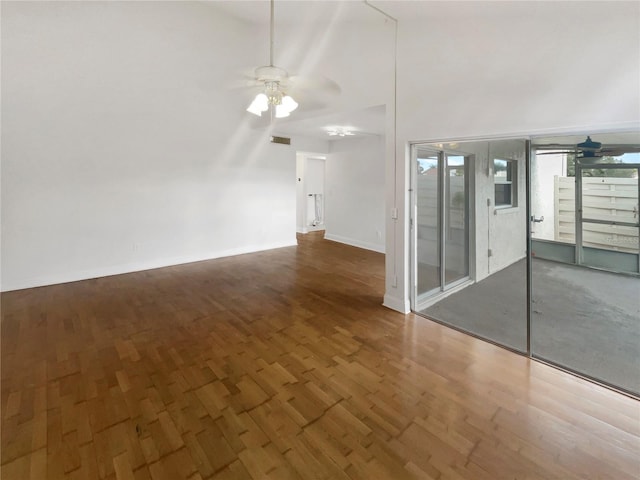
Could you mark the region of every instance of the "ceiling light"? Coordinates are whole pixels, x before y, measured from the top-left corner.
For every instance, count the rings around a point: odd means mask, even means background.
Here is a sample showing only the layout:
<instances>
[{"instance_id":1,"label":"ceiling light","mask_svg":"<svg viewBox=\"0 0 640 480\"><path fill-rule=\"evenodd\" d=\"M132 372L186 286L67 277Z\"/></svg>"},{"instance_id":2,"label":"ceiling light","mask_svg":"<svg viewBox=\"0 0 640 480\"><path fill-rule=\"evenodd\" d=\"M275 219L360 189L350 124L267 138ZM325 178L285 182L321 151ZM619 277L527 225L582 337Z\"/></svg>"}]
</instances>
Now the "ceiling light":
<instances>
[{"instance_id":1,"label":"ceiling light","mask_svg":"<svg viewBox=\"0 0 640 480\"><path fill-rule=\"evenodd\" d=\"M247 109L247 111L255 115L260 116L262 112L267 111L269 107L269 103L267 95L263 93L259 93L254 99L250 105Z\"/></svg>"},{"instance_id":2,"label":"ceiling light","mask_svg":"<svg viewBox=\"0 0 640 480\"><path fill-rule=\"evenodd\" d=\"M281 118L286 117L298 107L298 103L290 96L285 94L280 88L279 82L267 82L266 87L266 91L258 94L247 109L247 111L260 117L262 112L267 111L271 106L275 107L275 118Z\"/></svg>"},{"instance_id":3,"label":"ceiling light","mask_svg":"<svg viewBox=\"0 0 640 480\"><path fill-rule=\"evenodd\" d=\"M276 105L275 110L275 114L276 118L280 118L289 116L291 112L295 110L298 106L298 104L291 96L285 95L281 100L280 104Z\"/></svg>"},{"instance_id":4,"label":"ceiling light","mask_svg":"<svg viewBox=\"0 0 640 480\"><path fill-rule=\"evenodd\" d=\"M338 136L342 137L347 136L351 136L355 135L355 133L351 131L346 127L333 127L327 130L327 134L330 136Z\"/></svg>"}]
</instances>

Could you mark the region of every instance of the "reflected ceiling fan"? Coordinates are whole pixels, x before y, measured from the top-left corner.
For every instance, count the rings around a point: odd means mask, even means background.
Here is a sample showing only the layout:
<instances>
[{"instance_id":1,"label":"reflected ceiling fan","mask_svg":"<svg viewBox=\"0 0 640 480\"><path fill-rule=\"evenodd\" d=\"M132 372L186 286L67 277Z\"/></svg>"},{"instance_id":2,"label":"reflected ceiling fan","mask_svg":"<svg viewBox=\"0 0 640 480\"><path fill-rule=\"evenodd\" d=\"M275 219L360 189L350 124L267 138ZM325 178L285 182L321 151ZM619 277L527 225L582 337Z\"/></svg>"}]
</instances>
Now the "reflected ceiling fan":
<instances>
[{"instance_id":1,"label":"reflected ceiling fan","mask_svg":"<svg viewBox=\"0 0 640 480\"><path fill-rule=\"evenodd\" d=\"M246 76L243 87L259 91L247 109L247 111L260 117L265 112L269 112L277 118L287 117L302 103L305 110L322 107L328 102L330 98L339 94L342 89L333 81L324 77L309 77L297 75L291 75L283 68L274 65L274 0L270 0L270 35L269 64L255 68L253 76Z\"/></svg>"},{"instance_id":2,"label":"reflected ceiling fan","mask_svg":"<svg viewBox=\"0 0 640 480\"><path fill-rule=\"evenodd\" d=\"M589 135L584 142L578 143L575 147L566 145L552 144L537 146L536 155L574 154L577 154L577 158L595 159L607 156L619 156L627 153L640 152L640 147L631 145L610 145L603 147L601 142L593 141ZM546 150L541 152L538 150Z\"/></svg>"}]
</instances>

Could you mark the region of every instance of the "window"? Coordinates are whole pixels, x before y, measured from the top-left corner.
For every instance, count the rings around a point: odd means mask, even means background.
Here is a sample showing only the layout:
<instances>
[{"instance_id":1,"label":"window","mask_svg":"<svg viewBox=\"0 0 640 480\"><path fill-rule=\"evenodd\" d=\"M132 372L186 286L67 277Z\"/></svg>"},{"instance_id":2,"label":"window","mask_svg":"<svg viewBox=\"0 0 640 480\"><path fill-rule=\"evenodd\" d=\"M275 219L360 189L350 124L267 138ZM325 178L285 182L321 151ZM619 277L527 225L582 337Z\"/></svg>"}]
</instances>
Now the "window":
<instances>
[{"instance_id":1,"label":"window","mask_svg":"<svg viewBox=\"0 0 640 480\"><path fill-rule=\"evenodd\" d=\"M517 205L516 187L517 183L517 162L513 160L499 159L494 159L494 174L495 196L494 202L496 208L513 207Z\"/></svg>"}]
</instances>

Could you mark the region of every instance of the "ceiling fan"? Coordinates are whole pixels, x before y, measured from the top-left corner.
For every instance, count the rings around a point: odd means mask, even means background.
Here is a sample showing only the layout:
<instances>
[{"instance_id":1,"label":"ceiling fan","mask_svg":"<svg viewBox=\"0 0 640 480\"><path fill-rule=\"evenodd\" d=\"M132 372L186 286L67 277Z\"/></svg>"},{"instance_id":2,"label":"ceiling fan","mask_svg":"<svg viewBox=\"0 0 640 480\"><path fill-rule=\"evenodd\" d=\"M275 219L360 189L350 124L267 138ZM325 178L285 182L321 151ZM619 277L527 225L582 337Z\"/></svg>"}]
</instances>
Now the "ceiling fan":
<instances>
[{"instance_id":1,"label":"ceiling fan","mask_svg":"<svg viewBox=\"0 0 640 480\"><path fill-rule=\"evenodd\" d=\"M274 65L274 0L270 0L270 35L269 64L255 68L254 75L247 78L244 87L259 88L259 91L247 109L252 114L259 116L268 111L277 118L288 117L299 105L295 98L306 104L307 109L322 107L324 102L331 97L340 93L340 87L333 81L323 77L304 77L297 75L291 75L283 68Z\"/></svg>"},{"instance_id":2,"label":"ceiling fan","mask_svg":"<svg viewBox=\"0 0 640 480\"><path fill-rule=\"evenodd\" d=\"M577 158L595 159L607 156L619 156L627 153L640 152L640 147L632 145L610 145L603 147L601 142L593 141L589 135L586 140L573 146L567 145L553 144L541 145L536 147L536 155L574 154L577 154ZM540 150L547 150L541 152Z\"/></svg>"}]
</instances>

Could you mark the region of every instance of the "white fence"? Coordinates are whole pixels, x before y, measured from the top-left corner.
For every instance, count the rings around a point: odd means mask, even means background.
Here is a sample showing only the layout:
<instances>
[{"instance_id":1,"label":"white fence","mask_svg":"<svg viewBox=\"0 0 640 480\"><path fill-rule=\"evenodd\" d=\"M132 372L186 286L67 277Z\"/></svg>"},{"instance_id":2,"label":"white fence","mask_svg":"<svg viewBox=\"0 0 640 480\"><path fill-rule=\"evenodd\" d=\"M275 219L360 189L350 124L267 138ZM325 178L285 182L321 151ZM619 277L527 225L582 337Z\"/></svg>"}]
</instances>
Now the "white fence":
<instances>
[{"instance_id":1,"label":"white fence","mask_svg":"<svg viewBox=\"0 0 640 480\"><path fill-rule=\"evenodd\" d=\"M631 178L599 177L586 177L582 179L582 186L583 219L625 222L638 222L638 179ZM633 253L638 253L638 228L583 222L583 245L598 248ZM555 224L554 228L555 240L568 243L575 243L575 178L554 176Z\"/></svg>"}]
</instances>

